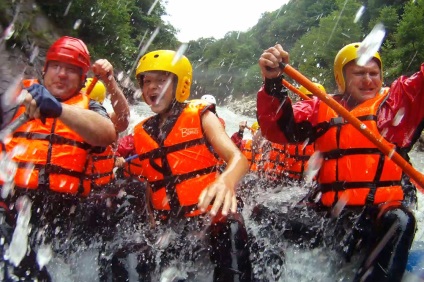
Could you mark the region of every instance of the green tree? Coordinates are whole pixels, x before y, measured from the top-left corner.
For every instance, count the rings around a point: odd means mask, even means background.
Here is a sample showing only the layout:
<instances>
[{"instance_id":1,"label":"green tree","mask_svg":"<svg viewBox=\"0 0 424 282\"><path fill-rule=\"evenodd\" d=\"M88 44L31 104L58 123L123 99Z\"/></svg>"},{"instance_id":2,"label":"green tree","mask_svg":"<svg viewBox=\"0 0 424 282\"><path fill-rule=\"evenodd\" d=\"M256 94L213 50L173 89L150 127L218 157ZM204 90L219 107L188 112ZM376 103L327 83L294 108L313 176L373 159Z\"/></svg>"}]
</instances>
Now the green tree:
<instances>
[{"instance_id":1,"label":"green tree","mask_svg":"<svg viewBox=\"0 0 424 282\"><path fill-rule=\"evenodd\" d=\"M353 23L356 12L360 6L359 1L337 1L339 8L327 16L320 19L319 27L314 27L307 33L298 40L292 50L289 50L291 55L291 64L307 77L314 81L321 83L325 87L328 92L334 92L336 88L333 73L333 67L334 59L338 51L345 45L354 42L361 41L362 34L360 25Z\"/></svg>"},{"instance_id":2,"label":"green tree","mask_svg":"<svg viewBox=\"0 0 424 282\"><path fill-rule=\"evenodd\" d=\"M420 65L424 60L424 55L422 51L424 47L424 28L423 24L424 20L424 0L418 0L406 4L404 13L401 20L400 20L398 28L395 34L395 43L394 62L399 63L396 65L392 65L392 71L389 73L390 77L398 76L402 73L409 73L414 72L419 69Z\"/></svg>"}]
</instances>

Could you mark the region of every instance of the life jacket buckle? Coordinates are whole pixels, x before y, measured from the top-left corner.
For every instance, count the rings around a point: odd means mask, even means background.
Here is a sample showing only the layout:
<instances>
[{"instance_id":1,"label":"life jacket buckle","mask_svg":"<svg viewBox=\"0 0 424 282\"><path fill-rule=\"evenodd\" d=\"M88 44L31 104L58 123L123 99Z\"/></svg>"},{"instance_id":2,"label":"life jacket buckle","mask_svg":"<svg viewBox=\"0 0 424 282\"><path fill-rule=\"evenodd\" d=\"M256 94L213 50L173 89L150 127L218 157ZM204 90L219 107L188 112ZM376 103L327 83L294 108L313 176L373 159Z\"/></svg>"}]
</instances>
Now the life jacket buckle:
<instances>
[{"instance_id":1,"label":"life jacket buckle","mask_svg":"<svg viewBox=\"0 0 424 282\"><path fill-rule=\"evenodd\" d=\"M346 122L344 118L342 117L334 117L336 118L332 118L330 121L330 126L339 125L345 124Z\"/></svg>"}]
</instances>

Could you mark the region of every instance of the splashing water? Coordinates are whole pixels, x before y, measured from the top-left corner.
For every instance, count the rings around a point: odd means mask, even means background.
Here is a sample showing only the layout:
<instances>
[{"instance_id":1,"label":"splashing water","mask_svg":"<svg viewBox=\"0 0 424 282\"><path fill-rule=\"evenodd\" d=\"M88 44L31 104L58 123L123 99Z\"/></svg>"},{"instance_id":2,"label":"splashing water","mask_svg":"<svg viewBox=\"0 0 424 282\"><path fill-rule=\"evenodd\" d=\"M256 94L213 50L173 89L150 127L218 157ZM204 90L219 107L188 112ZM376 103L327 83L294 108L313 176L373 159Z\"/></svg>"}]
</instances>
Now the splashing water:
<instances>
[{"instance_id":1,"label":"splashing water","mask_svg":"<svg viewBox=\"0 0 424 282\"><path fill-rule=\"evenodd\" d=\"M389 152L388 157L390 159L391 159L395 153L396 151L397 150L393 149Z\"/></svg>"},{"instance_id":2,"label":"splashing water","mask_svg":"<svg viewBox=\"0 0 424 282\"><path fill-rule=\"evenodd\" d=\"M356 14L354 19L354 23L357 23L364 13L365 9L365 6L361 6L358 10Z\"/></svg>"},{"instance_id":3,"label":"splashing water","mask_svg":"<svg viewBox=\"0 0 424 282\"><path fill-rule=\"evenodd\" d=\"M309 138L308 138L303 142L302 146L302 150L304 150L308 144L309 142Z\"/></svg>"},{"instance_id":4,"label":"splashing water","mask_svg":"<svg viewBox=\"0 0 424 282\"><path fill-rule=\"evenodd\" d=\"M69 10L72 4L72 1L70 1L67 6L63 15L64 17L68 15Z\"/></svg>"},{"instance_id":5,"label":"splashing water","mask_svg":"<svg viewBox=\"0 0 424 282\"><path fill-rule=\"evenodd\" d=\"M2 169L0 171L0 179L6 182L13 180L15 174L17 169L17 165L12 161L10 159L5 153L1 153L0 156L1 156L0 165Z\"/></svg>"},{"instance_id":6,"label":"splashing water","mask_svg":"<svg viewBox=\"0 0 424 282\"><path fill-rule=\"evenodd\" d=\"M30 58L30 62L33 63L35 59L36 58L37 58L39 54L39 50L38 46L35 46L31 54Z\"/></svg>"},{"instance_id":7,"label":"splashing water","mask_svg":"<svg viewBox=\"0 0 424 282\"><path fill-rule=\"evenodd\" d=\"M399 109L392 121L392 125L394 126L398 126L402 120L405 114L405 108L403 107Z\"/></svg>"},{"instance_id":8,"label":"splashing water","mask_svg":"<svg viewBox=\"0 0 424 282\"><path fill-rule=\"evenodd\" d=\"M393 224L384 236L383 238L375 248L368 258L367 259L365 265L370 265L379 254L384 247L390 240L397 231L399 228L399 222L395 221Z\"/></svg>"},{"instance_id":9,"label":"splashing water","mask_svg":"<svg viewBox=\"0 0 424 282\"><path fill-rule=\"evenodd\" d=\"M357 51L358 58L356 63L360 66L365 66L374 56L376 52L380 49L382 43L386 32L383 24L379 23L374 26L373 30L372 30L366 37L361 43Z\"/></svg>"},{"instance_id":10,"label":"splashing water","mask_svg":"<svg viewBox=\"0 0 424 282\"><path fill-rule=\"evenodd\" d=\"M184 54L188 47L188 44L184 43L183 42L179 48L176 53L171 64L174 65L182 58Z\"/></svg>"},{"instance_id":11,"label":"splashing water","mask_svg":"<svg viewBox=\"0 0 424 282\"><path fill-rule=\"evenodd\" d=\"M39 269L41 269L46 265L47 265L52 258L53 257L53 253L50 245L44 245L44 244L40 246L37 252L37 256L36 259L39 266Z\"/></svg>"},{"instance_id":12,"label":"splashing water","mask_svg":"<svg viewBox=\"0 0 424 282\"><path fill-rule=\"evenodd\" d=\"M147 15L150 15L151 13L154 9L156 5L159 1L160 0L154 0L156 1L152 4L147 13Z\"/></svg>"},{"instance_id":13,"label":"splashing water","mask_svg":"<svg viewBox=\"0 0 424 282\"><path fill-rule=\"evenodd\" d=\"M186 272L180 270L176 267L174 266L172 266L163 271L160 278L160 282L168 282L179 281L187 279L188 276Z\"/></svg>"},{"instance_id":14,"label":"splashing water","mask_svg":"<svg viewBox=\"0 0 424 282\"><path fill-rule=\"evenodd\" d=\"M8 87L6 90L6 92L2 95L1 100L3 107L11 108L22 103L25 97L28 92L25 90L20 90L21 88L20 84L23 78L22 74L16 77Z\"/></svg>"},{"instance_id":15,"label":"splashing water","mask_svg":"<svg viewBox=\"0 0 424 282\"><path fill-rule=\"evenodd\" d=\"M344 193L337 202L335 206L333 208L331 212L332 217L339 217L339 216L343 210L347 203L349 199L349 198L346 193Z\"/></svg>"},{"instance_id":16,"label":"splashing water","mask_svg":"<svg viewBox=\"0 0 424 282\"><path fill-rule=\"evenodd\" d=\"M31 208L32 204L30 200L27 196L23 196L18 199L16 204L19 211L16 225L9 248L6 250L6 254L10 261L16 266L18 266L26 254L28 246L28 235L30 230L29 225L30 220L31 216Z\"/></svg>"},{"instance_id":17,"label":"splashing water","mask_svg":"<svg viewBox=\"0 0 424 282\"><path fill-rule=\"evenodd\" d=\"M322 166L323 158L322 154L318 151L315 151L310 158L308 162L308 167L305 173L305 182L308 184L312 183L313 179L316 175L321 167Z\"/></svg>"},{"instance_id":18,"label":"splashing water","mask_svg":"<svg viewBox=\"0 0 424 282\"><path fill-rule=\"evenodd\" d=\"M11 23L4 31L3 36L4 40L9 40L13 35L15 31L15 27L14 23Z\"/></svg>"},{"instance_id":19,"label":"splashing water","mask_svg":"<svg viewBox=\"0 0 424 282\"><path fill-rule=\"evenodd\" d=\"M160 249L166 249L178 236L176 232L172 229L168 229L161 235L155 243L156 246Z\"/></svg>"},{"instance_id":20,"label":"splashing water","mask_svg":"<svg viewBox=\"0 0 424 282\"><path fill-rule=\"evenodd\" d=\"M320 248L304 250L297 248L294 244L283 245L284 240L277 238L276 242L272 242L261 236L260 229L270 227L266 224L260 225L254 222L249 218L253 205L250 199L246 199L243 214L247 227L256 240L263 239L264 249L257 253L251 252L263 258L282 247L286 255L284 264L276 273L272 270L280 265L271 260L267 261L263 260L253 265L255 271L264 270L264 281L351 281L341 273L351 270L347 267L341 268L341 260L337 261L328 251ZM96 267L97 252L84 252L84 246L78 246L78 251L72 259L66 262L60 260L60 256L54 255L47 265L54 281L98 281L96 275L98 271ZM270 206L281 207L288 203L299 200L305 195L305 189L291 185L283 185L282 189L275 193L260 183L260 179L255 178L252 180L258 183L254 201L258 203L262 202ZM256 119L235 114L224 107L219 107L219 113L227 122L226 130L230 135L238 130L240 120L248 119L250 124ZM123 226L118 229L126 236L118 236L119 240L117 244L124 243L131 239L137 242L146 240L141 231L139 233L128 231L132 229ZM145 103L139 103L132 110L131 122L138 121L152 114ZM186 268L176 267L174 266L162 272L161 278L178 279L179 275L183 276L187 273ZM412 156L414 162L423 171L424 154L414 152ZM422 212L417 212L418 227L422 225ZM416 235L416 240L422 240L422 229L419 228ZM46 251L42 257L47 260L49 251L43 249L42 253ZM418 194L420 204L422 202L422 194ZM128 265L134 272L136 266ZM245 134L245 138L250 138L249 134ZM278 271L284 272L281 277ZM152 240L150 244L154 244L156 240ZM81 279L74 279L77 275ZM43 259L37 263L42 264ZM210 280L197 280L201 281L212 281ZM280 276L279 280L275 278Z\"/></svg>"},{"instance_id":21,"label":"splashing water","mask_svg":"<svg viewBox=\"0 0 424 282\"><path fill-rule=\"evenodd\" d=\"M77 19L74 24L73 27L74 30L77 30L80 26L82 22L82 20L81 19Z\"/></svg>"}]
</instances>

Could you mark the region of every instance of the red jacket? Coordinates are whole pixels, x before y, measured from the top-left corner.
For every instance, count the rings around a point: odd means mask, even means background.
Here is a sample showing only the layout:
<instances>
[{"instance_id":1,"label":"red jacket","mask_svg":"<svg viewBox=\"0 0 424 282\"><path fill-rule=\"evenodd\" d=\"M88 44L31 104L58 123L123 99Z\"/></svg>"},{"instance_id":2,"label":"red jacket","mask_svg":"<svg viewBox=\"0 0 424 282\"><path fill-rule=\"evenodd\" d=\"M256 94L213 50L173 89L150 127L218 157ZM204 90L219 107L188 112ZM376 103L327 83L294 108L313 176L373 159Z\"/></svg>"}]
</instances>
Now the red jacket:
<instances>
[{"instance_id":1,"label":"red jacket","mask_svg":"<svg viewBox=\"0 0 424 282\"><path fill-rule=\"evenodd\" d=\"M239 132L235 132L231 137L231 139L234 143L240 150L242 149L243 133L244 132L237 131Z\"/></svg>"},{"instance_id":2,"label":"red jacket","mask_svg":"<svg viewBox=\"0 0 424 282\"><path fill-rule=\"evenodd\" d=\"M377 114L377 126L382 135L390 142L398 146L409 150L419 137L423 128L424 110L424 63L418 72L409 77L403 75L391 84L389 96ZM279 93L273 96L265 91L265 85L259 91L257 97L257 114L262 133L266 138L272 142L281 143L287 143L296 140L300 142L309 137L313 131L313 127L317 125L317 117L320 100L316 98L302 101L292 104L290 99L286 98L284 104L280 105L285 96ZM396 115L403 108L404 112L403 117L398 125L392 125Z\"/></svg>"},{"instance_id":3,"label":"red jacket","mask_svg":"<svg viewBox=\"0 0 424 282\"><path fill-rule=\"evenodd\" d=\"M118 147L116 152L116 156L126 158L132 155L135 155L134 141L134 137L133 134L130 134L119 139L118 142Z\"/></svg>"}]
</instances>

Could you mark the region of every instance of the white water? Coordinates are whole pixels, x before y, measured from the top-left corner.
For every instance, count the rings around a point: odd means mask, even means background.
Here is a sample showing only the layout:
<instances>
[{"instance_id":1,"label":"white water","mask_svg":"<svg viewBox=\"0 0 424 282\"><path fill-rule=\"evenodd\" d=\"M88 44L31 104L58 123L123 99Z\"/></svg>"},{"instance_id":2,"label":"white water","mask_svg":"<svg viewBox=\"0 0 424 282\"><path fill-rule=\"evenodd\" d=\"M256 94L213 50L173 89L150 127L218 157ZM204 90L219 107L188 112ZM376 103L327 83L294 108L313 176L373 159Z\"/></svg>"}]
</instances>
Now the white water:
<instances>
[{"instance_id":1,"label":"white water","mask_svg":"<svg viewBox=\"0 0 424 282\"><path fill-rule=\"evenodd\" d=\"M280 278L280 281L352 281L353 273L354 264L343 264L338 257L324 252L322 249L318 248L311 250L303 251L286 244L281 243L280 247L284 249L286 261L284 265L283 274ZM285 187L278 192L272 191L269 192L261 191L262 195L258 195L255 202L260 203L267 203L269 207L280 206L283 208L282 203L294 203L302 198L306 191L301 187ZM225 107L217 107L217 114L226 121L226 131L230 137L234 132L238 131L239 121L246 120L249 126L256 120L254 117L242 116L236 114ZM424 216L421 208L423 204L423 195L418 192L418 209L416 215L418 226L413 246L411 252L420 253L424 253L424 233L423 224ZM142 103L132 108L131 128L145 117L149 116L153 114L145 103ZM413 150L410 154L413 165L419 172L424 172L424 154ZM247 225L253 234L258 230L257 224L249 220L249 216L253 207L253 203L249 203L244 207L243 214ZM406 272L403 281L408 282L417 281L421 281L419 277L415 274L424 270L424 260L419 266L414 268L414 273ZM275 281L270 265L254 265L254 272L263 267L268 268L266 280ZM252 138L249 130L245 130L244 139ZM277 249L271 245L268 250Z\"/></svg>"},{"instance_id":2,"label":"white water","mask_svg":"<svg viewBox=\"0 0 424 282\"><path fill-rule=\"evenodd\" d=\"M281 249L285 254L285 262L283 268L279 269L279 265L271 261L258 263L253 265L254 272L262 272L264 276L264 281L276 281L276 277L280 277L279 281L351 281L353 264L345 264L336 256L325 252L320 248L309 250L303 250L282 241L272 242L264 237L264 252L277 252ZM98 281L98 250L82 247L66 262L59 256L51 253L48 246L40 246L37 259L42 264L47 263L47 267L54 281ZM248 218L255 203L264 203L270 207L280 207L282 211L287 207L287 203L297 203L305 194L305 188L293 186L294 187L280 187L279 190L267 191L263 190L253 198L246 200L243 213L249 233L260 239L257 235L260 227ZM254 122L256 118L237 115L225 107L217 107L217 113L226 121L226 130L229 136L238 130L239 122L246 120L249 126ZM141 103L131 108L131 119L129 131L140 121L153 114L145 103ZM415 241L411 252L424 251L423 213L419 209L416 213L418 224L418 230L415 237ZM169 267L162 277L166 281L172 281L172 277L185 277L185 268L180 269ZM424 154L413 151L411 154L412 162L422 173L424 168ZM420 281L415 273L407 272L404 277L403 282ZM421 266L414 269L416 273L421 272L424 268L424 261ZM418 195L420 209L423 202L422 194ZM246 130L244 138L251 138L250 133ZM133 238L138 235L131 233L126 236ZM110 103L106 103L106 108L111 109ZM133 276L129 281L136 281ZM122 236L121 241L125 241L126 239Z\"/></svg>"}]
</instances>

